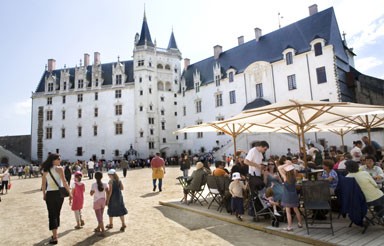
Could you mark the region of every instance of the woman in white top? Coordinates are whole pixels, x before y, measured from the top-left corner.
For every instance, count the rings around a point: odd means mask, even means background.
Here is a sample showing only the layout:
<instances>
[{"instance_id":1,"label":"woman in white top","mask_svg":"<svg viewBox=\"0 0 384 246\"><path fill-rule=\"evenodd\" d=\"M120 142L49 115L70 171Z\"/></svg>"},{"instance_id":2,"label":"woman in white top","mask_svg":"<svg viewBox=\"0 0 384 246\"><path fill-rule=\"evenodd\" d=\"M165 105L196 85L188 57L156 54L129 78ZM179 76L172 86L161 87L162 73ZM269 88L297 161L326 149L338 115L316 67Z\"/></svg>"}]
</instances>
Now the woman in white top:
<instances>
[{"instance_id":1,"label":"woman in white top","mask_svg":"<svg viewBox=\"0 0 384 246\"><path fill-rule=\"evenodd\" d=\"M354 141L353 144L354 146L350 152L350 153L352 156L352 160L360 164L362 155L362 150L361 152L362 146L362 141L358 140L356 141Z\"/></svg>"},{"instance_id":2,"label":"woman in white top","mask_svg":"<svg viewBox=\"0 0 384 246\"><path fill-rule=\"evenodd\" d=\"M11 182L9 171L7 167L4 171L4 172L1 176L2 184L1 188L1 192L0 195L1 193L2 195L5 188L5 193L6 195L8 191L8 187L10 183L10 180Z\"/></svg>"},{"instance_id":3,"label":"woman in white top","mask_svg":"<svg viewBox=\"0 0 384 246\"><path fill-rule=\"evenodd\" d=\"M56 181L60 186L64 186L67 190L69 194L69 198L71 201L72 197L69 186L65 178L64 174L64 170L62 166L60 166L60 156L57 154L50 154L46 160L42 165L43 172L42 181L42 185L43 199L45 200L48 211L49 223L49 228L52 232L52 236L48 244L58 244L58 235L57 230L60 225L60 216L61 208L64 200L65 199L61 197L58 185L56 185ZM55 180L54 182L53 177Z\"/></svg>"}]
</instances>

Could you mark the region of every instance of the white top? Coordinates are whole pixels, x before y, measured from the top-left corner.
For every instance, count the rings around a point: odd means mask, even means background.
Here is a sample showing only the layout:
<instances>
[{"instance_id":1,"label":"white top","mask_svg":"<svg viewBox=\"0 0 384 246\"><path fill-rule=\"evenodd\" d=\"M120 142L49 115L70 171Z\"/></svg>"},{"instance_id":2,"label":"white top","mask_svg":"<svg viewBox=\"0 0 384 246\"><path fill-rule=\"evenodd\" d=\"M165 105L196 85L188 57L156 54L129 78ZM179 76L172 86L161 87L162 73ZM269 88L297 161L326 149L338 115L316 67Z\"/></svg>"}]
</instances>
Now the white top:
<instances>
[{"instance_id":1,"label":"white top","mask_svg":"<svg viewBox=\"0 0 384 246\"><path fill-rule=\"evenodd\" d=\"M2 174L2 176L1 180L4 181L9 181L9 179L10 175L8 171L6 171L6 172Z\"/></svg>"},{"instance_id":2,"label":"white top","mask_svg":"<svg viewBox=\"0 0 384 246\"><path fill-rule=\"evenodd\" d=\"M103 186L104 186L104 190L100 192L98 189L97 183L93 183L91 188L92 189L90 190L95 192L93 196L94 196L94 202L102 198L106 199L106 192L104 192L108 190L108 185L106 183L102 182Z\"/></svg>"},{"instance_id":3,"label":"white top","mask_svg":"<svg viewBox=\"0 0 384 246\"><path fill-rule=\"evenodd\" d=\"M88 164L88 169L94 169L95 163L92 161L90 161L86 164Z\"/></svg>"},{"instance_id":4,"label":"white top","mask_svg":"<svg viewBox=\"0 0 384 246\"><path fill-rule=\"evenodd\" d=\"M252 147L254 148L250 149L245 159L246 159L253 162L258 164L262 164L263 156L263 154L262 153L258 151L256 147ZM261 170L259 167L249 166L248 173L253 176L261 176Z\"/></svg>"},{"instance_id":5,"label":"white top","mask_svg":"<svg viewBox=\"0 0 384 246\"><path fill-rule=\"evenodd\" d=\"M55 191L59 190L59 188L53 180L49 172L48 173L46 177L47 181L47 187L46 191ZM60 176L60 174L56 171L56 167L55 166L50 169L50 170L57 183L62 187L63 186L62 183Z\"/></svg>"}]
</instances>

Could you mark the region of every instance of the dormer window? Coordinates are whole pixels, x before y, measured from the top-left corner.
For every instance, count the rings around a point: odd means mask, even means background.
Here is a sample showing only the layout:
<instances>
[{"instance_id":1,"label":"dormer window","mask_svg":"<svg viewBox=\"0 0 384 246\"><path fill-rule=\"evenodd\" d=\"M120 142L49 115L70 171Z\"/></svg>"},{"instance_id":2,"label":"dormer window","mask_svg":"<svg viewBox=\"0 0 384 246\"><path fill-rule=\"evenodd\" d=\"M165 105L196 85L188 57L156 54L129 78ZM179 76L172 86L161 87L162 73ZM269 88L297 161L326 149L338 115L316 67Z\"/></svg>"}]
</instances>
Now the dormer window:
<instances>
[{"instance_id":1,"label":"dormer window","mask_svg":"<svg viewBox=\"0 0 384 246\"><path fill-rule=\"evenodd\" d=\"M138 62L138 66L144 66L144 60L139 60Z\"/></svg>"},{"instance_id":2,"label":"dormer window","mask_svg":"<svg viewBox=\"0 0 384 246\"><path fill-rule=\"evenodd\" d=\"M315 56L319 56L323 54L322 49L322 45L319 41L319 43L317 43L314 45L315 55Z\"/></svg>"},{"instance_id":3,"label":"dormer window","mask_svg":"<svg viewBox=\"0 0 384 246\"><path fill-rule=\"evenodd\" d=\"M64 82L63 85L63 90L67 90L67 82Z\"/></svg>"},{"instance_id":4,"label":"dormer window","mask_svg":"<svg viewBox=\"0 0 384 246\"><path fill-rule=\"evenodd\" d=\"M215 78L215 80L216 86L220 86L220 75L216 75Z\"/></svg>"},{"instance_id":5,"label":"dormer window","mask_svg":"<svg viewBox=\"0 0 384 246\"><path fill-rule=\"evenodd\" d=\"M286 52L286 64L289 65L293 63L293 57L292 52L288 52L287 54Z\"/></svg>"},{"instance_id":6,"label":"dormer window","mask_svg":"<svg viewBox=\"0 0 384 246\"><path fill-rule=\"evenodd\" d=\"M85 80L81 79L79 80L78 81L78 87L79 89L84 87L84 81Z\"/></svg>"},{"instance_id":7,"label":"dormer window","mask_svg":"<svg viewBox=\"0 0 384 246\"><path fill-rule=\"evenodd\" d=\"M122 83L122 75L120 74L118 75L116 75L116 85L121 85Z\"/></svg>"},{"instance_id":8,"label":"dormer window","mask_svg":"<svg viewBox=\"0 0 384 246\"><path fill-rule=\"evenodd\" d=\"M48 92L52 92L54 87L54 85L51 81L49 84L48 82Z\"/></svg>"},{"instance_id":9,"label":"dormer window","mask_svg":"<svg viewBox=\"0 0 384 246\"><path fill-rule=\"evenodd\" d=\"M195 84L195 89L196 93L199 92L200 87L198 82L196 83Z\"/></svg>"},{"instance_id":10,"label":"dormer window","mask_svg":"<svg viewBox=\"0 0 384 246\"><path fill-rule=\"evenodd\" d=\"M229 82L233 82L234 80L234 76L233 72L230 72L228 75L229 79Z\"/></svg>"}]
</instances>

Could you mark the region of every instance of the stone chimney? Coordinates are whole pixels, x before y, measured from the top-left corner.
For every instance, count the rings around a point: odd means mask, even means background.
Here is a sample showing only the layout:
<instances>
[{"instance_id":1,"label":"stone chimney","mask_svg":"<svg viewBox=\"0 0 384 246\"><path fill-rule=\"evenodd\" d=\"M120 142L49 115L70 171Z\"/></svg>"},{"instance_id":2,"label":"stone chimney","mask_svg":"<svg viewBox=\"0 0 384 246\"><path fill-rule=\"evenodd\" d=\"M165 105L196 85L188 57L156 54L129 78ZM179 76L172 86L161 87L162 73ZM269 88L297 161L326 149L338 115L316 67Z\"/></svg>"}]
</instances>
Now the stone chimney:
<instances>
[{"instance_id":1,"label":"stone chimney","mask_svg":"<svg viewBox=\"0 0 384 246\"><path fill-rule=\"evenodd\" d=\"M240 45L244 43L244 36L240 36L239 38L238 36L238 45Z\"/></svg>"},{"instance_id":2,"label":"stone chimney","mask_svg":"<svg viewBox=\"0 0 384 246\"><path fill-rule=\"evenodd\" d=\"M318 13L318 8L317 4L312 4L314 5L309 6L309 15L311 16L317 13Z\"/></svg>"},{"instance_id":3,"label":"stone chimney","mask_svg":"<svg viewBox=\"0 0 384 246\"><path fill-rule=\"evenodd\" d=\"M190 64L190 59L188 58L184 58L184 70L188 69L187 68Z\"/></svg>"},{"instance_id":4,"label":"stone chimney","mask_svg":"<svg viewBox=\"0 0 384 246\"><path fill-rule=\"evenodd\" d=\"M254 29L255 33L255 38L257 42L258 42L262 34L262 30L260 28L256 28Z\"/></svg>"},{"instance_id":5,"label":"stone chimney","mask_svg":"<svg viewBox=\"0 0 384 246\"><path fill-rule=\"evenodd\" d=\"M94 65L99 65L100 63L100 53L98 52L94 52Z\"/></svg>"},{"instance_id":6,"label":"stone chimney","mask_svg":"<svg viewBox=\"0 0 384 246\"><path fill-rule=\"evenodd\" d=\"M90 65L90 61L89 63L90 59L90 55L86 53L84 55L84 67L86 67Z\"/></svg>"},{"instance_id":7,"label":"stone chimney","mask_svg":"<svg viewBox=\"0 0 384 246\"><path fill-rule=\"evenodd\" d=\"M218 59L219 57L222 52L222 46L219 45L215 45L214 48L214 59Z\"/></svg>"},{"instance_id":8,"label":"stone chimney","mask_svg":"<svg viewBox=\"0 0 384 246\"><path fill-rule=\"evenodd\" d=\"M55 70L56 66L56 60L54 59L48 59L48 72L53 72L51 71Z\"/></svg>"}]
</instances>

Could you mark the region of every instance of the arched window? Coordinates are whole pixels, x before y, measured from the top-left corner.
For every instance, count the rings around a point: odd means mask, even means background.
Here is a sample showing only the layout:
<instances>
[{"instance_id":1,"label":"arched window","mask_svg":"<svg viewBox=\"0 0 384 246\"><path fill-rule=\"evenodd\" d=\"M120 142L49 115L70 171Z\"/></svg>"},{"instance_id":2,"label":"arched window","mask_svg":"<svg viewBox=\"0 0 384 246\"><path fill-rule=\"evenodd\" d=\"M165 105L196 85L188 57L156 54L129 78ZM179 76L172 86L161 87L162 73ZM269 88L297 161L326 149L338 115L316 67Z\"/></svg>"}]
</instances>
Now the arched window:
<instances>
[{"instance_id":1,"label":"arched window","mask_svg":"<svg viewBox=\"0 0 384 246\"><path fill-rule=\"evenodd\" d=\"M167 64L166 66L165 64L165 68L166 70L170 70L170 65Z\"/></svg>"},{"instance_id":2,"label":"arched window","mask_svg":"<svg viewBox=\"0 0 384 246\"><path fill-rule=\"evenodd\" d=\"M162 64L158 64L157 67L159 69L163 69L163 65Z\"/></svg>"},{"instance_id":3,"label":"arched window","mask_svg":"<svg viewBox=\"0 0 384 246\"><path fill-rule=\"evenodd\" d=\"M322 45L319 41L319 43L317 43L314 45L315 55L316 56L322 55Z\"/></svg>"},{"instance_id":4,"label":"arched window","mask_svg":"<svg viewBox=\"0 0 384 246\"><path fill-rule=\"evenodd\" d=\"M157 85L158 91L164 91L164 85L162 81L159 81Z\"/></svg>"},{"instance_id":5,"label":"arched window","mask_svg":"<svg viewBox=\"0 0 384 246\"><path fill-rule=\"evenodd\" d=\"M172 87L170 82L166 82L165 86L165 90L167 91L171 91Z\"/></svg>"}]
</instances>

